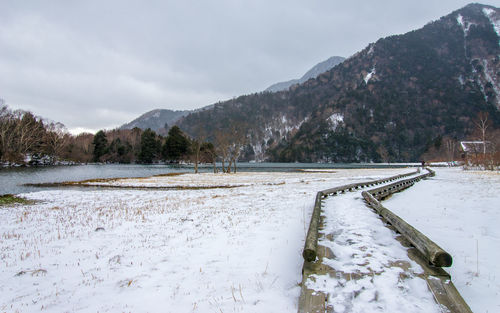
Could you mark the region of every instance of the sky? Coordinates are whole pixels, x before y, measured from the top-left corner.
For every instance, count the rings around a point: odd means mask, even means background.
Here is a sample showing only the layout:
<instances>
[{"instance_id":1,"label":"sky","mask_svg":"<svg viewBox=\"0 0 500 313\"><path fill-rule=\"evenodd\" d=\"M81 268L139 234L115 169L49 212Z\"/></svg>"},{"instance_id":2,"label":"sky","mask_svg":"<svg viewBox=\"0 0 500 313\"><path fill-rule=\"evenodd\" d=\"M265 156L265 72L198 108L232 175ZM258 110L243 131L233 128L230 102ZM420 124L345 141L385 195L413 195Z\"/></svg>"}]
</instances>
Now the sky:
<instances>
[{"instance_id":1,"label":"sky","mask_svg":"<svg viewBox=\"0 0 500 313\"><path fill-rule=\"evenodd\" d=\"M417 29L434 20L466 5L469 1L435 0L406 1L396 0L361 1L357 0L286 0L213 0L209 1L193 0L34 0L30 1L0 0L0 96L10 108L28 110L46 119L63 123L71 133L115 128L153 109L185 110L198 108L241 95L262 91L274 83L300 77L314 65L334 55L348 57L380 38ZM495 5L497 1L482 1L483 4Z\"/></svg>"}]
</instances>

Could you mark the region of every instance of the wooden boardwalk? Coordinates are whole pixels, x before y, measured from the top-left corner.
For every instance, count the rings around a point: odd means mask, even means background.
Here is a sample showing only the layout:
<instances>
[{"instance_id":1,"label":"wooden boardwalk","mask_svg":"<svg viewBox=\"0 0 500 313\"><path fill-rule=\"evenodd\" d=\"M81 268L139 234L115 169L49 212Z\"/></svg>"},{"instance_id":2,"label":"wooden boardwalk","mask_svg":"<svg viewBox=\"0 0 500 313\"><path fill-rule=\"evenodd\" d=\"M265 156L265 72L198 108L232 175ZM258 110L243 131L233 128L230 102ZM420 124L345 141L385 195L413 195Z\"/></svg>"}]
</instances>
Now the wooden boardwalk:
<instances>
[{"instance_id":1,"label":"wooden boardwalk","mask_svg":"<svg viewBox=\"0 0 500 313\"><path fill-rule=\"evenodd\" d=\"M330 196L348 197L345 193L355 191L360 199L360 189L368 189L367 187L377 185L382 186L363 193L367 203L359 199L356 204L367 210L371 210L368 203L378 213L387 209L382 206L378 200L409 187L423 178L433 175L432 170L426 174L412 173L408 175L400 175L377 181L343 186L319 192L317 197L309 231L304 251L304 259L302 287L299 303L299 313L308 312L336 312L329 299L336 296L334 290L326 292L310 289L310 282L316 280L318 276L326 275L329 277L347 282L364 280L369 276L379 274L368 271L357 272L341 271L329 266L335 258L335 251L317 242L335 241L335 233L326 230L325 219L322 213L324 200ZM442 312L472 312L451 281L450 275L439 266L451 266L451 257L426 237L422 234L416 234L401 227L413 228L404 221L399 225L397 220L391 220L392 223L386 226L397 234L396 238L402 246L407 248L408 257L420 265L423 270L415 275L424 280L434 299L440 306ZM410 262L402 260L391 263L391 267L398 267L403 280L416 274L411 270ZM422 241L424 247L419 246ZM404 176L414 175L409 178ZM416 239L411 237L416 235Z\"/></svg>"}]
</instances>

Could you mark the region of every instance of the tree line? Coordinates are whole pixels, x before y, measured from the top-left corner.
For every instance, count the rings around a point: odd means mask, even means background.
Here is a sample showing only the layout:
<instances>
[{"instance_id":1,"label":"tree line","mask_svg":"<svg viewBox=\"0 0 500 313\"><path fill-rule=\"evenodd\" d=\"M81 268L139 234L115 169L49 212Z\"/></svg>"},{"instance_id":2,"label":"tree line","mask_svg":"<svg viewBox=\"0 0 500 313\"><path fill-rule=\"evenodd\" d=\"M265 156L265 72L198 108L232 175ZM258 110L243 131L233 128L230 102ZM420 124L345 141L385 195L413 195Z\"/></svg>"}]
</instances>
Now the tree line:
<instances>
[{"instance_id":1,"label":"tree line","mask_svg":"<svg viewBox=\"0 0 500 313\"><path fill-rule=\"evenodd\" d=\"M138 128L128 129L100 130L96 134L84 133L77 135L70 134L63 124L49 121L36 116L30 112L18 110L12 111L0 98L0 162L5 165L48 165L68 162L85 163L134 163L149 164L161 162L170 163L190 162L194 164L195 172L198 172L198 163L213 163L214 172L219 171L215 162L221 162L223 172L236 172L236 163L243 146L242 136L235 136L239 133L234 129L232 134L220 132L213 139L214 143L207 141L205 136L200 136L193 138L184 133L178 126L171 127L166 136L162 136L150 129L143 130Z\"/></svg>"}]
</instances>

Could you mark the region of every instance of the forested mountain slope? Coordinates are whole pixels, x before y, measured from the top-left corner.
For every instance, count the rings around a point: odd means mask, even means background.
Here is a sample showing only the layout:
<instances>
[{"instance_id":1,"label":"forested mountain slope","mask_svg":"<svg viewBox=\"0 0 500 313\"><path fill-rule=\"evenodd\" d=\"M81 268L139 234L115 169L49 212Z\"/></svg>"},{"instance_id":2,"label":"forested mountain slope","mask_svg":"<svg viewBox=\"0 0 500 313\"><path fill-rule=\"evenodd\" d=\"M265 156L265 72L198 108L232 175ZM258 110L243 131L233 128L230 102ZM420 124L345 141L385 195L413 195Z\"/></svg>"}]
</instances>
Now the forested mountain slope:
<instances>
[{"instance_id":1,"label":"forested mountain slope","mask_svg":"<svg viewBox=\"0 0 500 313\"><path fill-rule=\"evenodd\" d=\"M471 133L474 127L472 120L481 111L489 112L494 127L500 126L500 60L499 9L478 4L471 4L415 31L381 39L344 61L333 69L288 90L274 93L267 92L244 96L216 104L211 108L190 114L179 121L179 126L193 136L202 136L214 140L217 134L245 136L245 158L250 159L280 161L344 162L369 161L416 161L437 138L447 136L460 139Z\"/></svg>"}]
</instances>

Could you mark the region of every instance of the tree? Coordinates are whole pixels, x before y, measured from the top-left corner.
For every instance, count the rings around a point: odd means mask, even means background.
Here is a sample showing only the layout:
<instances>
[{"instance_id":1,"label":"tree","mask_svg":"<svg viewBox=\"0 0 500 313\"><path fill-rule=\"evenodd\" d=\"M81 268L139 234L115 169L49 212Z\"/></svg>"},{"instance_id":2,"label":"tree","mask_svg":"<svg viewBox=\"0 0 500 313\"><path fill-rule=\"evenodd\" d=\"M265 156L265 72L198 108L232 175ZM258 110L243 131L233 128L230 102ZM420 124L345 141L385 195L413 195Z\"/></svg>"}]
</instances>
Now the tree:
<instances>
[{"instance_id":1,"label":"tree","mask_svg":"<svg viewBox=\"0 0 500 313\"><path fill-rule=\"evenodd\" d=\"M446 150L447 160L450 164L451 163L454 161L454 157L456 148L456 141L452 139L447 139L445 143L446 143Z\"/></svg>"},{"instance_id":2,"label":"tree","mask_svg":"<svg viewBox=\"0 0 500 313\"><path fill-rule=\"evenodd\" d=\"M46 148L47 153L52 159L53 162L56 157L60 157L63 149L66 145L70 138L66 130L65 126L61 123L57 123L51 122L46 127L46 132L44 141Z\"/></svg>"},{"instance_id":3,"label":"tree","mask_svg":"<svg viewBox=\"0 0 500 313\"><path fill-rule=\"evenodd\" d=\"M189 145L189 141L184 134L181 129L177 126L173 126L169 131L165 143L162 148L162 157L166 160L173 162L178 162L181 158L183 156L187 153Z\"/></svg>"},{"instance_id":4,"label":"tree","mask_svg":"<svg viewBox=\"0 0 500 313\"><path fill-rule=\"evenodd\" d=\"M138 162L146 164L151 164L157 156L160 149L160 143L156 138L157 136L155 132L149 128L142 133L141 138L141 149L139 155Z\"/></svg>"},{"instance_id":5,"label":"tree","mask_svg":"<svg viewBox=\"0 0 500 313\"><path fill-rule=\"evenodd\" d=\"M229 145L230 147L229 139L229 135L226 133L220 130L216 130L215 133L215 150L217 154L221 157L222 169L222 173L226 173L225 161L228 159L229 153Z\"/></svg>"},{"instance_id":6,"label":"tree","mask_svg":"<svg viewBox=\"0 0 500 313\"><path fill-rule=\"evenodd\" d=\"M66 153L64 157L68 158L74 161L81 162L88 162L93 160L93 143L94 135L90 133L82 133L74 137L71 135L67 144Z\"/></svg>"},{"instance_id":7,"label":"tree","mask_svg":"<svg viewBox=\"0 0 500 313\"><path fill-rule=\"evenodd\" d=\"M210 161L213 165L214 174L215 173L217 173L216 161L217 155L215 147L211 142L204 142L201 147L201 158L202 162L209 163Z\"/></svg>"},{"instance_id":8,"label":"tree","mask_svg":"<svg viewBox=\"0 0 500 313\"><path fill-rule=\"evenodd\" d=\"M489 114L483 111L478 113L477 118L473 121L479 133L479 138L483 143L483 155L487 154L486 153L486 143L487 129L488 129L490 125Z\"/></svg>"},{"instance_id":9,"label":"tree","mask_svg":"<svg viewBox=\"0 0 500 313\"><path fill-rule=\"evenodd\" d=\"M195 169L195 173L198 173L198 165L200 162L200 153L206 137L203 129L199 128L197 132L198 135L192 140L191 145L191 156L193 157L194 161Z\"/></svg>"},{"instance_id":10,"label":"tree","mask_svg":"<svg viewBox=\"0 0 500 313\"><path fill-rule=\"evenodd\" d=\"M233 172L236 173L237 167L237 161L246 142L246 135L245 131L246 127L242 124L235 124L233 123L230 128L230 130L232 141L230 147L230 156L231 154L230 161L228 167L228 174L231 170L231 162L233 165Z\"/></svg>"},{"instance_id":11,"label":"tree","mask_svg":"<svg viewBox=\"0 0 500 313\"><path fill-rule=\"evenodd\" d=\"M102 129L95 134L93 141L93 148L94 146L93 153L93 161L95 162L99 162L102 156L106 154L107 152L108 144L105 132Z\"/></svg>"},{"instance_id":12,"label":"tree","mask_svg":"<svg viewBox=\"0 0 500 313\"><path fill-rule=\"evenodd\" d=\"M16 123L15 133L16 135L16 144L15 151L19 154L23 156L30 152L32 153L40 151L41 146L45 131L43 123L30 112L17 111L16 113L18 116L18 123Z\"/></svg>"}]
</instances>

